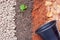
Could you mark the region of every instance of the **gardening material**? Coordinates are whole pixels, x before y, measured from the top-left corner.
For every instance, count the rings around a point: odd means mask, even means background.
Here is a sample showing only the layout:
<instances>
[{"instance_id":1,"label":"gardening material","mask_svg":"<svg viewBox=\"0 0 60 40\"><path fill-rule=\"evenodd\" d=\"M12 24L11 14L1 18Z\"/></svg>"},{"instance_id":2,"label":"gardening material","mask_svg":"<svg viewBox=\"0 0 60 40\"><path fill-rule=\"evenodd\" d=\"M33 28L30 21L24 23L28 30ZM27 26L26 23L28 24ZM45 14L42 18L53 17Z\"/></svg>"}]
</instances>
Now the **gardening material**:
<instances>
[{"instance_id":1,"label":"gardening material","mask_svg":"<svg viewBox=\"0 0 60 40\"><path fill-rule=\"evenodd\" d=\"M54 6L55 5L55 2L56 0L34 0L34 4L33 4L33 11L32 11L32 24L33 24L32 31L33 33L32 33L32 40L42 40L42 38L40 36L35 33L36 30L41 27L41 25L43 25L45 23L53 20L57 20L57 26L60 31L60 23L59 23L60 22L59 19L60 17L59 16L60 14L58 13L59 15L56 15L57 13L54 12L54 11L53 12L55 13L53 13L51 12L52 10L48 10L48 8L52 8L53 9L57 8ZM59 1L57 1L57 4ZM58 10L60 7L58 7ZM46 2L47 4L45 4ZM48 5L46 6L46 5ZM51 7L51 6L53 6ZM48 1L49 1L49 2ZM51 2L50 2L51 1ZM53 5L52 5L53 4ZM58 5L57 5L58 6ZM48 6L49 6L49 7ZM56 10L55 11L56 11ZM59 12L59 11L58 12Z\"/></svg>"},{"instance_id":2,"label":"gardening material","mask_svg":"<svg viewBox=\"0 0 60 40\"><path fill-rule=\"evenodd\" d=\"M48 17L46 16L47 12L45 4L45 0L34 0L33 8L32 13L32 26L33 24L32 30L33 34L32 32L32 40L42 40L42 38L34 32L43 24L48 20Z\"/></svg>"},{"instance_id":3,"label":"gardening material","mask_svg":"<svg viewBox=\"0 0 60 40\"><path fill-rule=\"evenodd\" d=\"M41 26L41 28L37 29L36 33L40 35L40 37L41 35L43 39L46 40L60 40L60 39L58 31L56 27L57 27L56 24L56 20L54 20L52 21L47 23Z\"/></svg>"}]
</instances>

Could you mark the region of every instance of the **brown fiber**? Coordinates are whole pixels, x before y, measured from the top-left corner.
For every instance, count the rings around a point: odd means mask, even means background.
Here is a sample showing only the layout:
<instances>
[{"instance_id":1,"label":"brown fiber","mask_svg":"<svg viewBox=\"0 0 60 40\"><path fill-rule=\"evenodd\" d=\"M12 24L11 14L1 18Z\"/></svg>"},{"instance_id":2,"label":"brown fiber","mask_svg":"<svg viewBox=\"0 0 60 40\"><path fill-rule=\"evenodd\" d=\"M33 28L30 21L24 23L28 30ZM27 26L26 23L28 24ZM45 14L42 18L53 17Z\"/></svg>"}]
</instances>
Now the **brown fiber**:
<instances>
[{"instance_id":1,"label":"brown fiber","mask_svg":"<svg viewBox=\"0 0 60 40\"><path fill-rule=\"evenodd\" d=\"M32 15L33 19L32 17L32 25L33 23L32 32L33 32L32 35L32 40L42 40L42 38L34 32L43 24L47 21L47 17L46 14L47 12L45 4L45 0L34 0L33 8Z\"/></svg>"}]
</instances>

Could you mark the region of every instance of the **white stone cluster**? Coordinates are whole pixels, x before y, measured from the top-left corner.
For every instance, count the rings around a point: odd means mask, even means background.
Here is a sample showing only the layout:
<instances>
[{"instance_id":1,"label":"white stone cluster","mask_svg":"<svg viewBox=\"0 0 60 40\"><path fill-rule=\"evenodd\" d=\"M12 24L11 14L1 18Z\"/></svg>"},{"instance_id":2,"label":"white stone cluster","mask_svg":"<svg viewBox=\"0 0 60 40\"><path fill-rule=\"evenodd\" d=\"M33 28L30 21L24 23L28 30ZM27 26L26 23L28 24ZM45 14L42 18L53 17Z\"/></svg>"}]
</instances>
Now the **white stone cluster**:
<instances>
[{"instance_id":1,"label":"white stone cluster","mask_svg":"<svg viewBox=\"0 0 60 40\"><path fill-rule=\"evenodd\" d=\"M16 13L15 11L15 7L12 6L16 5L16 0L0 0L0 40L17 40L17 37L15 35L16 30L14 30L16 26L14 20L15 20L14 17Z\"/></svg>"}]
</instances>

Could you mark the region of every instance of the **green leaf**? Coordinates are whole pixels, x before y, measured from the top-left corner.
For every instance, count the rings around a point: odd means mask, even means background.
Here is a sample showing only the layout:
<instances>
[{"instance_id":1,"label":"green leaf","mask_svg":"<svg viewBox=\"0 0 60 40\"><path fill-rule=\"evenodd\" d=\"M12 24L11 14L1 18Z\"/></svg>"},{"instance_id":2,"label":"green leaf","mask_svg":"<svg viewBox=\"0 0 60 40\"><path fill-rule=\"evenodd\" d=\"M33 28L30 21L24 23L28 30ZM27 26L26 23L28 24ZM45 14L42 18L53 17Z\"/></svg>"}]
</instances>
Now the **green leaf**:
<instances>
[{"instance_id":1,"label":"green leaf","mask_svg":"<svg viewBox=\"0 0 60 40\"><path fill-rule=\"evenodd\" d=\"M27 8L27 6L23 4L20 5L20 10L23 11L25 11Z\"/></svg>"}]
</instances>

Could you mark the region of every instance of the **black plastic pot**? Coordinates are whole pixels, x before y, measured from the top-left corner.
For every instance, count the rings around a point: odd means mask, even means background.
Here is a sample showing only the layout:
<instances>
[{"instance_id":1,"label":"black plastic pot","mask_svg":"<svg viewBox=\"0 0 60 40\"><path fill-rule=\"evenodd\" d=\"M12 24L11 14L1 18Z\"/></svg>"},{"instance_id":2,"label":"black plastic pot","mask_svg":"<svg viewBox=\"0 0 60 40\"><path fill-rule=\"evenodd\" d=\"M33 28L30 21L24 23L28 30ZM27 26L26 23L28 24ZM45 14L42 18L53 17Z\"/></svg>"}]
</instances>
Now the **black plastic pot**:
<instances>
[{"instance_id":1,"label":"black plastic pot","mask_svg":"<svg viewBox=\"0 0 60 40\"><path fill-rule=\"evenodd\" d=\"M40 27L42 28L37 29L36 32L38 34L45 40L60 40L59 34L57 29L56 26L56 20L54 20L52 21L47 23L42 26Z\"/></svg>"}]
</instances>

